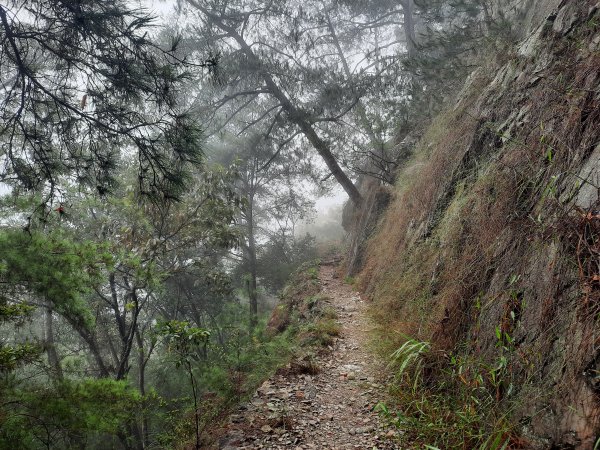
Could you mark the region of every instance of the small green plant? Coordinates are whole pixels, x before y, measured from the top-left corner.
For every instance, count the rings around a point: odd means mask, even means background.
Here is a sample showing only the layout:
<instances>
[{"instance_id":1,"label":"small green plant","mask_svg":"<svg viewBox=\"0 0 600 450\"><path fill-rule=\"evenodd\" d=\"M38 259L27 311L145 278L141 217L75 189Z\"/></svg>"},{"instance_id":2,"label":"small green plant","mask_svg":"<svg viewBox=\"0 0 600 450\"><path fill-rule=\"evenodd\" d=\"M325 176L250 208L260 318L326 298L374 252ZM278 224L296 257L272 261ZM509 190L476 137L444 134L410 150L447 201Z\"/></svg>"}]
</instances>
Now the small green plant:
<instances>
[{"instance_id":1,"label":"small green plant","mask_svg":"<svg viewBox=\"0 0 600 450\"><path fill-rule=\"evenodd\" d=\"M507 449L510 443L510 438L506 438L506 433L503 431L496 434L492 434L479 448L479 450L503 450Z\"/></svg>"},{"instance_id":2,"label":"small green plant","mask_svg":"<svg viewBox=\"0 0 600 450\"><path fill-rule=\"evenodd\" d=\"M305 307L309 310L311 310L318 304L320 299L320 295L314 295L316 296L311 296L306 298L304 302Z\"/></svg>"},{"instance_id":3,"label":"small green plant","mask_svg":"<svg viewBox=\"0 0 600 450\"><path fill-rule=\"evenodd\" d=\"M324 307L321 313L321 317L325 319L331 319L333 320L338 319L338 314L334 308L330 306L325 306L327 307Z\"/></svg>"},{"instance_id":4,"label":"small green plant","mask_svg":"<svg viewBox=\"0 0 600 450\"><path fill-rule=\"evenodd\" d=\"M306 274L311 278L316 280L317 279L319 274L318 267L311 267L306 270Z\"/></svg>"},{"instance_id":5,"label":"small green plant","mask_svg":"<svg viewBox=\"0 0 600 450\"><path fill-rule=\"evenodd\" d=\"M184 366L189 377L191 386L194 403L194 412L196 443L196 449L201 449L200 432L200 414L198 404L198 392L197 381L193 369L194 355L197 353L198 349L207 345L210 335L209 331L202 328L190 326L189 322L172 320L172 321L165 322L158 327L158 333L166 338L167 344L167 348L176 356L175 363L177 367Z\"/></svg>"},{"instance_id":6,"label":"small green plant","mask_svg":"<svg viewBox=\"0 0 600 450\"><path fill-rule=\"evenodd\" d=\"M419 341L408 337L404 344L391 354L391 359L390 366L394 368L396 378L402 378L405 374L413 380L413 389L415 391L420 380L420 376L423 366L423 356L429 352L431 345L427 342Z\"/></svg>"},{"instance_id":7,"label":"small green plant","mask_svg":"<svg viewBox=\"0 0 600 450\"><path fill-rule=\"evenodd\" d=\"M320 318L316 322L310 323L303 328L300 332L300 341L302 346L317 346L326 347L332 345L334 341L333 338L339 336L341 332L341 327L335 320L331 319Z\"/></svg>"},{"instance_id":8,"label":"small green plant","mask_svg":"<svg viewBox=\"0 0 600 450\"><path fill-rule=\"evenodd\" d=\"M508 418L511 409L504 405L500 408L497 400L498 386L506 384L507 360L499 360L497 364L489 366L465 352L453 353L433 352L431 343L404 336L405 342L392 353L390 365L395 374L395 382L389 388L398 408L380 402L375 409L386 422L404 431L399 439L413 448L444 449L449 448L470 448L482 450L504 450L509 447L512 439L511 426ZM435 371L435 378L424 378L424 374Z\"/></svg>"}]
</instances>

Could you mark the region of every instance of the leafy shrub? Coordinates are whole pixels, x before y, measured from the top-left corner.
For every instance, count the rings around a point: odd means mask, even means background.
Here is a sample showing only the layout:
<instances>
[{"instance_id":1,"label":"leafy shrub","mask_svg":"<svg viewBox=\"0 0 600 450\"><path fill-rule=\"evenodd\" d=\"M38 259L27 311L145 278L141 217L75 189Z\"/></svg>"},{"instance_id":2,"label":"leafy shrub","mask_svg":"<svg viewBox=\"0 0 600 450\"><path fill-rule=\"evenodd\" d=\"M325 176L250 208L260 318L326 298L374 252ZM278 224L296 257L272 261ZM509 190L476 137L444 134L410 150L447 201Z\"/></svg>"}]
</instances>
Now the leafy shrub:
<instances>
[{"instance_id":1,"label":"leafy shrub","mask_svg":"<svg viewBox=\"0 0 600 450\"><path fill-rule=\"evenodd\" d=\"M0 411L0 448L36 449L41 448L66 449L81 449L96 441L108 442L115 439L134 421L142 411L145 400L136 389L131 389L126 382L107 379L96 380L89 379L78 381L63 381L53 385L39 386L25 385L11 388L5 385L1 391L4 405Z\"/></svg>"}]
</instances>

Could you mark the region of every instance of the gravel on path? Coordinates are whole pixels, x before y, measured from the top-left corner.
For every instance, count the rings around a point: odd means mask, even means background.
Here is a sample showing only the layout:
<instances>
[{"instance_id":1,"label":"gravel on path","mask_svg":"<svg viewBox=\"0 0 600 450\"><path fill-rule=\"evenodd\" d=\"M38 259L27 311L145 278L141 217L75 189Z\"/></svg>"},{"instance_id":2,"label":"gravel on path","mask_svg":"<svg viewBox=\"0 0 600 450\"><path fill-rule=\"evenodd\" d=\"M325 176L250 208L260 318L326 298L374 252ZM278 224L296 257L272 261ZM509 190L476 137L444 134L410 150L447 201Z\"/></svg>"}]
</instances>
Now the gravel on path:
<instances>
[{"instance_id":1,"label":"gravel on path","mask_svg":"<svg viewBox=\"0 0 600 450\"><path fill-rule=\"evenodd\" d=\"M239 449L366 449L371 450L396 449L395 438L399 431L386 425L374 410L376 404L385 398L385 384L389 377L382 362L377 360L367 348L369 337L369 323L366 313L367 307L352 287L339 278L334 266L322 266L319 273L322 291L338 314L338 320L342 330L340 336L329 350L315 358L320 371L316 375L296 374L291 371L281 370L262 385L254 395L251 401L230 417L226 435L220 441L218 448L226 450Z\"/></svg>"}]
</instances>

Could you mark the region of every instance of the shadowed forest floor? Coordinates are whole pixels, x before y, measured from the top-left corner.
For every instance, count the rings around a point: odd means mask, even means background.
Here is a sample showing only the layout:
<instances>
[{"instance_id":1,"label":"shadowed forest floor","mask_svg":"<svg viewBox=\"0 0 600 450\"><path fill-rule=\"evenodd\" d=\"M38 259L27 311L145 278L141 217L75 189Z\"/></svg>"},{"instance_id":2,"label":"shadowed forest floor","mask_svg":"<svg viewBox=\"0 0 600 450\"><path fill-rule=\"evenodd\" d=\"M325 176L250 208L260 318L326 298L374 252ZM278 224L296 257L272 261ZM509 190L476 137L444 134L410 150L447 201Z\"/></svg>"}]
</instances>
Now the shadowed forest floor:
<instances>
[{"instance_id":1,"label":"shadowed forest floor","mask_svg":"<svg viewBox=\"0 0 600 450\"><path fill-rule=\"evenodd\" d=\"M217 448L230 450L235 449L390 449L398 448L394 443L397 431L386 426L374 410L377 403L385 398L385 384L388 377L383 363L376 360L367 347L369 336L369 322L366 316L366 305L352 287L341 280L332 266L322 266L319 277L324 294L337 313L341 332L329 350L314 358L319 371L315 375L296 373L293 364L280 370L257 390L251 401L230 418L226 433Z\"/></svg>"}]
</instances>

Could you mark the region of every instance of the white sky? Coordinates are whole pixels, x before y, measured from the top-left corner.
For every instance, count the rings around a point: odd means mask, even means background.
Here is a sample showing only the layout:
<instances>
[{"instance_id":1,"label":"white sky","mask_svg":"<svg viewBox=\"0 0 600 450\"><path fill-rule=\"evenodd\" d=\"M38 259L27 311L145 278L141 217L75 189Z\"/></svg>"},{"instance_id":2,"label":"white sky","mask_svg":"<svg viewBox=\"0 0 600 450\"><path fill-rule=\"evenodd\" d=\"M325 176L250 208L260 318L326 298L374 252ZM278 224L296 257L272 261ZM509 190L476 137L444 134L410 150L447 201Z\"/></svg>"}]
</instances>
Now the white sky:
<instances>
[{"instance_id":1,"label":"white sky","mask_svg":"<svg viewBox=\"0 0 600 450\"><path fill-rule=\"evenodd\" d=\"M332 207L342 205L347 199L348 201L348 196L345 192L342 187L337 185L330 195L323 197L319 198L316 202L315 206L318 213L326 212L328 210Z\"/></svg>"},{"instance_id":2,"label":"white sky","mask_svg":"<svg viewBox=\"0 0 600 450\"><path fill-rule=\"evenodd\" d=\"M143 6L144 6L150 10L155 12L157 16L165 18L171 15L174 11L175 0L138 0L138 3Z\"/></svg>"}]
</instances>

